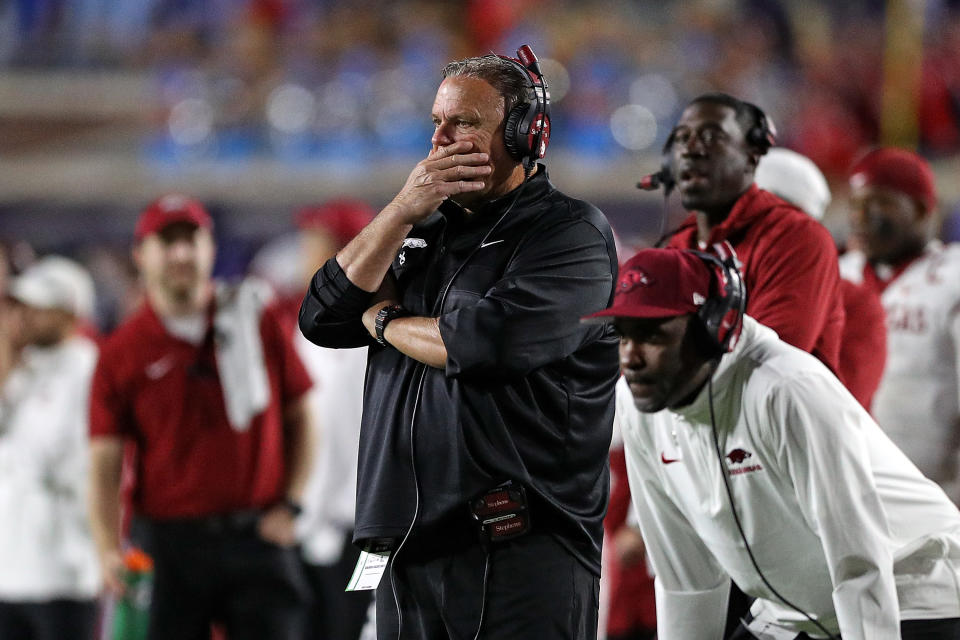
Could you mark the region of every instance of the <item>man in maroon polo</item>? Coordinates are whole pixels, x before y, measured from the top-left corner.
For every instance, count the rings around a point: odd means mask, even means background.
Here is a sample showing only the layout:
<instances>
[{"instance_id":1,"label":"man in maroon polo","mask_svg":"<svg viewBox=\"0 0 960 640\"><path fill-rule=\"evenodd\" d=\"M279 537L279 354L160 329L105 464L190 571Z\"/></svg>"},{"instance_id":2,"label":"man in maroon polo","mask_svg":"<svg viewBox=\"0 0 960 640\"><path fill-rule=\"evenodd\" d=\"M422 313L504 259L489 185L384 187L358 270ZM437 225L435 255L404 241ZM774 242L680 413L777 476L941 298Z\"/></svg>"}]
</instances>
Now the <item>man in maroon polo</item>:
<instances>
[{"instance_id":1,"label":"man in maroon polo","mask_svg":"<svg viewBox=\"0 0 960 640\"><path fill-rule=\"evenodd\" d=\"M200 203L182 196L168 195L149 205L137 222L133 254L144 285L145 304L104 342L93 384L91 403L93 528L107 585L115 594L122 591L119 493L124 445L134 446L131 540L152 555L155 566L150 638L207 639L211 623L222 623L231 639L302 638L307 588L295 550L294 521L309 468L309 421L303 398L311 382L284 329L279 311L261 286L249 281L232 288L215 282L211 276L215 253L211 219Z\"/></svg>"}]
</instances>

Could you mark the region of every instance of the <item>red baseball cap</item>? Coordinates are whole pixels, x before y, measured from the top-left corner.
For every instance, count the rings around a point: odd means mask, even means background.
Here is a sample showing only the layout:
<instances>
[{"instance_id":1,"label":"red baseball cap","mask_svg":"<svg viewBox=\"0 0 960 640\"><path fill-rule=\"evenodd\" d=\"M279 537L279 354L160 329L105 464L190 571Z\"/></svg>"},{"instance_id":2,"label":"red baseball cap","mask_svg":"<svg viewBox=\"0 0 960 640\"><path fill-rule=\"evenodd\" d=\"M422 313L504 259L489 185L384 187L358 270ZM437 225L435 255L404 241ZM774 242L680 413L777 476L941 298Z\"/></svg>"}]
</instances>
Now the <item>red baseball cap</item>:
<instances>
[{"instance_id":1,"label":"red baseball cap","mask_svg":"<svg viewBox=\"0 0 960 640\"><path fill-rule=\"evenodd\" d=\"M200 228L213 229L213 221L204 207L199 201L180 194L168 194L159 198L146 207L139 217L134 233L135 241L139 243L147 236L160 231L173 223L188 223Z\"/></svg>"},{"instance_id":2,"label":"red baseball cap","mask_svg":"<svg viewBox=\"0 0 960 640\"><path fill-rule=\"evenodd\" d=\"M903 149L887 147L872 150L862 157L854 166L851 172L850 183L851 187L873 186L886 187L903 193L914 198L922 204L926 211L931 211L936 207L937 197L934 176L928 163L916 153Z\"/></svg>"},{"instance_id":3,"label":"red baseball cap","mask_svg":"<svg viewBox=\"0 0 960 640\"><path fill-rule=\"evenodd\" d=\"M614 317L662 318L697 313L710 294L712 279L710 269L702 258L689 251L674 248L664 249L643 249L621 266L612 306L602 311L586 316L583 320L589 322L605 322Z\"/></svg>"},{"instance_id":4,"label":"red baseball cap","mask_svg":"<svg viewBox=\"0 0 960 640\"><path fill-rule=\"evenodd\" d=\"M360 200L342 198L328 201L322 204L308 206L299 210L294 217L295 226L301 230L321 230L331 233L337 240L341 246L347 245L373 218L376 212L370 205Z\"/></svg>"}]
</instances>

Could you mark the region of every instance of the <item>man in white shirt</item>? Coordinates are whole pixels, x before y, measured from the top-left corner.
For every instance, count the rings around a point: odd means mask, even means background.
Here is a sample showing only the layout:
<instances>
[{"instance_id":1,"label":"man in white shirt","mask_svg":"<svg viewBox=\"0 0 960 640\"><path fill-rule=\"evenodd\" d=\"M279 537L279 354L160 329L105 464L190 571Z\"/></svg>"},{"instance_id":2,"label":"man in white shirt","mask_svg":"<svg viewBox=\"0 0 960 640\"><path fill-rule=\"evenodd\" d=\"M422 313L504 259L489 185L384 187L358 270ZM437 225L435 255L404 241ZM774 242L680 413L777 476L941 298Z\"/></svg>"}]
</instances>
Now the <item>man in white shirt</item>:
<instances>
[{"instance_id":1,"label":"man in white shirt","mask_svg":"<svg viewBox=\"0 0 960 640\"><path fill-rule=\"evenodd\" d=\"M96 614L95 600L100 581L95 549L87 523L86 492L88 471L87 412L90 382L97 357L97 346L77 331L78 320L89 319L93 304L93 281L83 268L66 258L50 256L40 260L11 281L8 305L10 323L0 340L16 342L11 350L20 352L18 362L0 382L0 592L0 637L24 640L93 639Z\"/></svg>"},{"instance_id":2,"label":"man in white shirt","mask_svg":"<svg viewBox=\"0 0 960 640\"><path fill-rule=\"evenodd\" d=\"M359 442L367 348L335 349L319 347L307 340L299 330L293 330L292 341L314 384L306 398L317 426L313 443L315 463L306 484L302 499L303 512L298 518L297 533L307 578L314 592L308 638L320 640L357 640L365 623L372 598L372 591L345 591L360 554L360 549L352 544L355 509ZM362 200L339 198L301 208L295 215L296 235L280 237L264 246L251 262L251 272L269 282L280 293L282 307L295 328L301 304L315 271L354 238L373 218L375 211Z\"/></svg>"},{"instance_id":3,"label":"man in white shirt","mask_svg":"<svg viewBox=\"0 0 960 640\"><path fill-rule=\"evenodd\" d=\"M859 161L851 173L851 230L860 250L846 254L839 265L844 278L858 282L879 295L886 313L887 361L870 409L880 426L926 476L939 483L956 504L960 504L960 377L960 244L945 245L933 239L937 197L933 174L927 162L911 151L885 147L870 152Z\"/></svg>"},{"instance_id":4,"label":"man in white shirt","mask_svg":"<svg viewBox=\"0 0 960 640\"><path fill-rule=\"evenodd\" d=\"M640 252L621 269L614 305L590 318L613 322L621 337L620 356L623 378L618 382L617 415L624 438L631 491L656 578L659 640L720 640L723 632L729 578L756 600L735 638L788 639L841 637L850 640L955 639L960 633L960 514L937 485L922 476L826 367L813 357L779 340L774 332L741 313L744 293L730 255L723 265L690 251L651 249Z\"/></svg>"}]
</instances>

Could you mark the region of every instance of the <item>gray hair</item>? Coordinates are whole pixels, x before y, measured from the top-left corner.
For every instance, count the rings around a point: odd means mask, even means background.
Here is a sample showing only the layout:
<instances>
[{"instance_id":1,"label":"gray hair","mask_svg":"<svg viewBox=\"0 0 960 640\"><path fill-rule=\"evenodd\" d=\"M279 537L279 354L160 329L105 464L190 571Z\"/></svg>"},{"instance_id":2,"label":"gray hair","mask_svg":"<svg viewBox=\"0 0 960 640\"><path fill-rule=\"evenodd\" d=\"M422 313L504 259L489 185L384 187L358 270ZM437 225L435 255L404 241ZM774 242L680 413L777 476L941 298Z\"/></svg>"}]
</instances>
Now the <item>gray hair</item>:
<instances>
[{"instance_id":1,"label":"gray hair","mask_svg":"<svg viewBox=\"0 0 960 640\"><path fill-rule=\"evenodd\" d=\"M448 63L444 68L442 72L444 78L463 76L474 77L485 81L497 90L504 97L504 116L506 117L514 106L520 103L527 103L532 99L529 80L516 65L494 54L489 54L482 56L469 58Z\"/></svg>"}]
</instances>

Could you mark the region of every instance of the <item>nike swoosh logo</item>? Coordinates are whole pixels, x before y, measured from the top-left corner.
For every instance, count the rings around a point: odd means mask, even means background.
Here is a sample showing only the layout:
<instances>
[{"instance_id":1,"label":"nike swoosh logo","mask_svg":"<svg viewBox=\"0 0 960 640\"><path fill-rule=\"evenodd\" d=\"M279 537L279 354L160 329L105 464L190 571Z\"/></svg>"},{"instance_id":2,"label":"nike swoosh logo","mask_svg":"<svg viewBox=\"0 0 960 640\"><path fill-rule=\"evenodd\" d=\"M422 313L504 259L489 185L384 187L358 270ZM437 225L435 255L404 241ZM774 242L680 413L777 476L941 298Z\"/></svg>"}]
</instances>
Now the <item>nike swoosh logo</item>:
<instances>
[{"instance_id":1,"label":"nike swoosh logo","mask_svg":"<svg viewBox=\"0 0 960 640\"><path fill-rule=\"evenodd\" d=\"M175 359L173 355L168 355L148 365L145 369L146 376L153 380L157 380L167 374L173 367L175 363Z\"/></svg>"},{"instance_id":2,"label":"nike swoosh logo","mask_svg":"<svg viewBox=\"0 0 960 640\"><path fill-rule=\"evenodd\" d=\"M663 464L671 464L677 462L681 460L681 458L666 458L665 453L661 452L661 460Z\"/></svg>"},{"instance_id":3,"label":"nike swoosh logo","mask_svg":"<svg viewBox=\"0 0 960 640\"><path fill-rule=\"evenodd\" d=\"M499 240L491 241L489 242L481 243L480 248L485 248L485 247L504 242L504 238Z\"/></svg>"}]
</instances>

